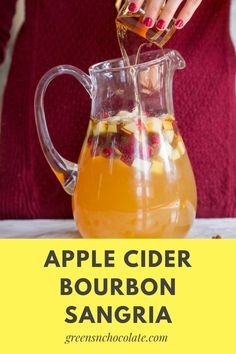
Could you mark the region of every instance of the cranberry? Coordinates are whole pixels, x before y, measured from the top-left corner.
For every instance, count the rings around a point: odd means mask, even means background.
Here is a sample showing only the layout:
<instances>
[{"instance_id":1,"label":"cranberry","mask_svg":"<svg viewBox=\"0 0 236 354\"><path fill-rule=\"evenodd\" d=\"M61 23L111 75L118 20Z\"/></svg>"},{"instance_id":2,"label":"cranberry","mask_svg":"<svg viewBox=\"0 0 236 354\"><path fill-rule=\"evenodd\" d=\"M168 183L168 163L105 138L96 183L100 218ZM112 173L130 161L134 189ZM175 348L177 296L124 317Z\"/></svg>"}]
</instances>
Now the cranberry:
<instances>
[{"instance_id":1,"label":"cranberry","mask_svg":"<svg viewBox=\"0 0 236 354\"><path fill-rule=\"evenodd\" d=\"M151 135L150 136L149 140L151 145L154 147L158 147L160 143L160 139L159 134L155 133L154 133Z\"/></svg>"},{"instance_id":2,"label":"cranberry","mask_svg":"<svg viewBox=\"0 0 236 354\"><path fill-rule=\"evenodd\" d=\"M122 153L126 155L132 156L135 152L135 146L132 144L127 144L122 147L121 148Z\"/></svg>"},{"instance_id":3,"label":"cranberry","mask_svg":"<svg viewBox=\"0 0 236 354\"><path fill-rule=\"evenodd\" d=\"M111 146L106 146L108 147L103 148L102 153L104 157L108 158L112 156L113 152L113 150Z\"/></svg>"},{"instance_id":4,"label":"cranberry","mask_svg":"<svg viewBox=\"0 0 236 354\"><path fill-rule=\"evenodd\" d=\"M103 112L100 114L100 118L105 119L109 117L109 116L108 112Z\"/></svg>"},{"instance_id":5,"label":"cranberry","mask_svg":"<svg viewBox=\"0 0 236 354\"><path fill-rule=\"evenodd\" d=\"M134 157L126 154L122 154L121 158L120 159L122 162L129 166L131 166L134 160Z\"/></svg>"}]
</instances>

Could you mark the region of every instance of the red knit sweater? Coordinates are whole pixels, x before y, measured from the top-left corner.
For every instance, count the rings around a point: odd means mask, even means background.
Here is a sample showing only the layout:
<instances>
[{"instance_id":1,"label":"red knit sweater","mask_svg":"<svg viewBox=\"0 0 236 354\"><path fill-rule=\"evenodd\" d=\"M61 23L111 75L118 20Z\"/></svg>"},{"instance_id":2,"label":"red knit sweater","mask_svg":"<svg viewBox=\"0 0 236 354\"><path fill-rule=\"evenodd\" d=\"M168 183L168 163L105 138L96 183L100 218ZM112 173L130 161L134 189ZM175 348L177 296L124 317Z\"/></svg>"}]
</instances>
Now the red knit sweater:
<instances>
[{"instance_id":1,"label":"red knit sweater","mask_svg":"<svg viewBox=\"0 0 236 354\"><path fill-rule=\"evenodd\" d=\"M70 196L66 195L50 170L40 148L35 126L33 108L33 98L36 86L43 73L53 66L65 63L75 65L86 71L91 64L120 55L117 42L114 22L116 14L114 5L115 1L66 1L26 0L26 19L17 39L7 86L5 92L2 116L2 131L0 143L0 218L64 218L72 216ZM236 106L234 91L235 56L229 33L229 0L204 0L197 12L186 28L175 34L167 46L178 49L187 61L187 69L176 74L174 85L174 96L176 116L190 156L196 178L198 190L198 217L211 217L236 216ZM60 77L49 87L46 100L46 110L49 128L56 147L66 158L76 161L86 132L90 109L90 100L84 89L71 77ZM2 60L4 51L9 35L10 24L15 8L15 0L0 0L0 60Z\"/></svg>"}]
</instances>

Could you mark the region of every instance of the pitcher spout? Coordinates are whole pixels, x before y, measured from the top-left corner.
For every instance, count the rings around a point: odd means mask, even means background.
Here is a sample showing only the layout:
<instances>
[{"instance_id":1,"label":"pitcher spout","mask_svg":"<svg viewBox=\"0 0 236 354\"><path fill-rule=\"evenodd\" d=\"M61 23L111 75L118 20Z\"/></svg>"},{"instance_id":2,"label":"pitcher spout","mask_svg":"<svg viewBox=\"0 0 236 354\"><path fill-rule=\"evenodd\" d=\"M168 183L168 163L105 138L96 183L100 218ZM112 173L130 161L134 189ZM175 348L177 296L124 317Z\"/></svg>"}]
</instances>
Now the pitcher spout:
<instances>
[{"instance_id":1,"label":"pitcher spout","mask_svg":"<svg viewBox=\"0 0 236 354\"><path fill-rule=\"evenodd\" d=\"M169 53L169 56L172 61L173 65L174 65L174 69L184 69L186 67L186 63L184 59L179 52L175 50L171 50Z\"/></svg>"}]
</instances>

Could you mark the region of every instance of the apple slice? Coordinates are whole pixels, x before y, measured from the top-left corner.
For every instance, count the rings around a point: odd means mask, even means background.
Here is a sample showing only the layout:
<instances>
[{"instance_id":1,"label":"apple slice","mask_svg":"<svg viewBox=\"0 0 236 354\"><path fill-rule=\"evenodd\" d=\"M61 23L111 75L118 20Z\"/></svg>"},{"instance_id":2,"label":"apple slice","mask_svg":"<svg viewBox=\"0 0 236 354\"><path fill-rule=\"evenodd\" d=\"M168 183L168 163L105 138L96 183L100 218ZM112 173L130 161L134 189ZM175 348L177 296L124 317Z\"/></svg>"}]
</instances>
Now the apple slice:
<instances>
[{"instance_id":1,"label":"apple slice","mask_svg":"<svg viewBox=\"0 0 236 354\"><path fill-rule=\"evenodd\" d=\"M160 159L156 160L154 160L152 161L151 172L152 172L156 174L163 174L164 170L164 165L162 160Z\"/></svg>"},{"instance_id":2,"label":"apple slice","mask_svg":"<svg viewBox=\"0 0 236 354\"><path fill-rule=\"evenodd\" d=\"M165 119L168 120L174 121L175 119L175 117L173 115L169 114L167 114Z\"/></svg>"},{"instance_id":3,"label":"apple slice","mask_svg":"<svg viewBox=\"0 0 236 354\"><path fill-rule=\"evenodd\" d=\"M172 150L170 157L173 161L178 160L181 156L177 148L176 148Z\"/></svg>"},{"instance_id":4,"label":"apple slice","mask_svg":"<svg viewBox=\"0 0 236 354\"><path fill-rule=\"evenodd\" d=\"M137 111L135 110L131 112L127 111L119 111L116 116L118 116L123 119L130 118L134 118L137 113Z\"/></svg>"},{"instance_id":5,"label":"apple slice","mask_svg":"<svg viewBox=\"0 0 236 354\"><path fill-rule=\"evenodd\" d=\"M186 151L184 143L182 139L178 141L177 148L180 154L183 155L184 155L185 151Z\"/></svg>"},{"instance_id":6,"label":"apple slice","mask_svg":"<svg viewBox=\"0 0 236 354\"><path fill-rule=\"evenodd\" d=\"M119 149L115 147L114 149L115 155L116 157L120 157L122 154Z\"/></svg>"},{"instance_id":7,"label":"apple slice","mask_svg":"<svg viewBox=\"0 0 236 354\"><path fill-rule=\"evenodd\" d=\"M151 166L151 161L144 160L137 158L135 158L132 164L133 167L143 172L145 172L149 171L149 170Z\"/></svg>"},{"instance_id":8,"label":"apple slice","mask_svg":"<svg viewBox=\"0 0 236 354\"><path fill-rule=\"evenodd\" d=\"M124 124L124 129L131 133L135 133L137 131L137 127L135 123L136 122L132 122L127 124L125 126Z\"/></svg>"},{"instance_id":9,"label":"apple slice","mask_svg":"<svg viewBox=\"0 0 236 354\"><path fill-rule=\"evenodd\" d=\"M153 117L149 117L146 122L146 125L149 132L157 133L161 132L162 126L162 122L159 118Z\"/></svg>"},{"instance_id":10,"label":"apple slice","mask_svg":"<svg viewBox=\"0 0 236 354\"><path fill-rule=\"evenodd\" d=\"M117 133L117 124L111 123L113 124L108 124L107 132L112 133Z\"/></svg>"},{"instance_id":11,"label":"apple slice","mask_svg":"<svg viewBox=\"0 0 236 354\"><path fill-rule=\"evenodd\" d=\"M158 153L159 157L161 157L164 161L170 157L172 153L173 148L172 147L166 140L166 142L164 141L165 142L162 141L160 145L160 148Z\"/></svg>"},{"instance_id":12,"label":"apple slice","mask_svg":"<svg viewBox=\"0 0 236 354\"><path fill-rule=\"evenodd\" d=\"M99 135L107 132L107 123L103 121L100 121L94 125L93 130L93 134L94 136L98 136Z\"/></svg>"},{"instance_id":13,"label":"apple slice","mask_svg":"<svg viewBox=\"0 0 236 354\"><path fill-rule=\"evenodd\" d=\"M173 130L172 122L167 120L165 120L162 122L164 130Z\"/></svg>"},{"instance_id":14,"label":"apple slice","mask_svg":"<svg viewBox=\"0 0 236 354\"><path fill-rule=\"evenodd\" d=\"M172 143L174 138L174 134L175 135L173 130L166 130L165 132L164 130L164 135L166 140L170 143Z\"/></svg>"}]
</instances>

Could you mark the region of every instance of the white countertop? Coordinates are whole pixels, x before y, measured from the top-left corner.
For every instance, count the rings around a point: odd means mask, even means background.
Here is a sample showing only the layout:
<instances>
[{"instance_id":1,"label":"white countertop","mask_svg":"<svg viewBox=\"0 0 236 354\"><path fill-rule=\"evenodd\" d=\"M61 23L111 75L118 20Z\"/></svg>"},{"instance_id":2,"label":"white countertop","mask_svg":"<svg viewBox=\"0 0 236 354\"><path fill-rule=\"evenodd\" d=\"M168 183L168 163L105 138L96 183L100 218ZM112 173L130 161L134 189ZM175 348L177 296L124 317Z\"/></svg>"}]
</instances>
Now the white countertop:
<instances>
[{"instance_id":1,"label":"white countertop","mask_svg":"<svg viewBox=\"0 0 236 354\"><path fill-rule=\"evenodd\" d=\"M73 220L42 220L39 219L35 220L4 220L0 221L0 238L79 238L80 236L76 229L75 224ZM193 226L188 235L187 238L211 238L214 236L219 235L223 238L236 238L236 218L225 218L223 219L196 219Z\"/></svg>"}]
</instances>

